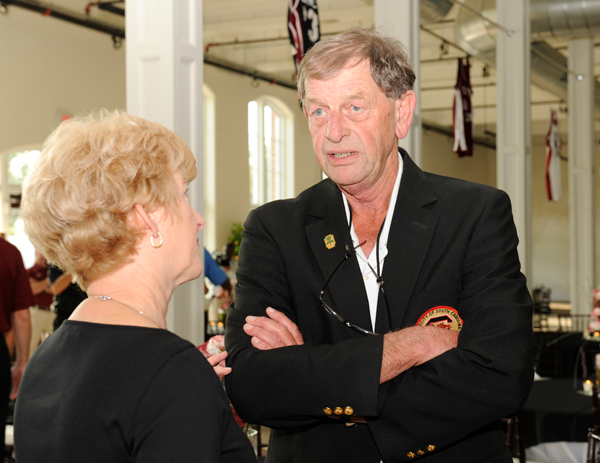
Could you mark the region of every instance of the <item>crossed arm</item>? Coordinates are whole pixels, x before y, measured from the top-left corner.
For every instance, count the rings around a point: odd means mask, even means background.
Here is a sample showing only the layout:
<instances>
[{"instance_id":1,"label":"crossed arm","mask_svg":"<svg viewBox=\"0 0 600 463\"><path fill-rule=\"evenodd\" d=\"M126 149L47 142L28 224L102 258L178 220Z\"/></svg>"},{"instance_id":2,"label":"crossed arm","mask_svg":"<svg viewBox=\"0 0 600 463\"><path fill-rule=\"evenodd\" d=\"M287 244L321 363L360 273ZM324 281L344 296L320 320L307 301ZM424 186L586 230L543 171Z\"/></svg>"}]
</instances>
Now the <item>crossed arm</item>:
<instances>
[{"instance_id":1,"label":"crossed arm","mask_svg":"<svg viewBox=\"0 0 600 463\"><path fill-rule=\"evenodd\" d=\"M381 369L380 384L390 380L412 367L417 366L432 359L457 346L459 333L430 326L413 326L384 335L383 355ZM287 346L300 345L304 343L303 337L296 324L281 312L270 307L266 309L267 317L260 317L250 316L246 317L246 323L243 328L245 333L249 335L253 346L260 350L269 350Z\"/></svg>"}]
</instances>

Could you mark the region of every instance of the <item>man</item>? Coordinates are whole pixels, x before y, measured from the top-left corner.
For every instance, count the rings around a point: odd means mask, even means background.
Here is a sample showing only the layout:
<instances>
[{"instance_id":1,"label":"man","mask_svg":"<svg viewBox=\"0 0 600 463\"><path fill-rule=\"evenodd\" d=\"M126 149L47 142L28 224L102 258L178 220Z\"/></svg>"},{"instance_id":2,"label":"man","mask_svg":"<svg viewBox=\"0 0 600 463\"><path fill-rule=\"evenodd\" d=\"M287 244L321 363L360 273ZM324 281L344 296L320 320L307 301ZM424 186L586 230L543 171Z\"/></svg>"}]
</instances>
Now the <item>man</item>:
<instances>
[{"instance_id":1,"label":"man","mask_svg":"<svg viewBox=\"0 0 600 463\"><path fill-rule=\"evenodd\" d=\"M87 298L87 294L79 288L77 284L72 281L73 279L72 275L66 273L54 265L51 265L48 272L48 276L50 285L50 290L54 296L54 311L56 315L53 324L53 330L56 331L65 320L67 320L80 303Z\"/></svg>"},{"instance_id":2,"label":"man","mask_svg":"<svg viewBox=\"0 0 600 463\"><path fill-rule=\"evenodd\" d=\"M29 346L31 331L29 308L34 302L21 254L16 247L4 239L0 239L0 332L5 333L10 331L14 319L14 326L16 353L16 359L12 370L7 346L3 336L0 336L0 423L6 423L9 395L11 400L16 398L21 378L29 357ZM2 431L0 441L2 452L4 452L4 431Z\"/></svg>"},{"instance_id":3,"label":"man","mask_svg":"<svg viewBox=\"0 0 600 463\"><path fill-rule=\"evenodd\" d=\"M493 188L422 172L396 143L409 131L416 100L411 88L415 77L398 42L361 29L353 29L318 43L303 59L298 78L299 93L318 161L329 178L306 190L294 200L273 202L251 212L247 220L238 262L236 300L228 312L226 346L233 371L225 380L230 398L243 420L273 427L267 462L402 462L422 459L427 462L511 462L499 420L518 411L527 397L533 375L531 340L532 303L518 262L516 232L507 195Z\"/></svg>"},{"instance_id":4,"label":"man","mask_svg":"<svg viewBox=\"0 0 600 463\"><path fill-rule=\"evenodd\" d=\"M43 339L49 334L53 332L53 322L56 316L51 310L51 306L53 302L53 294L50 288L50 284L48 276L48 263L45 257L39 252L35 250L35 262L33 266L27 270L30 285L35 301L35 305L30 307L31 325L31 338L29 352L30 357Z\"/></svg>"}]
</instances>

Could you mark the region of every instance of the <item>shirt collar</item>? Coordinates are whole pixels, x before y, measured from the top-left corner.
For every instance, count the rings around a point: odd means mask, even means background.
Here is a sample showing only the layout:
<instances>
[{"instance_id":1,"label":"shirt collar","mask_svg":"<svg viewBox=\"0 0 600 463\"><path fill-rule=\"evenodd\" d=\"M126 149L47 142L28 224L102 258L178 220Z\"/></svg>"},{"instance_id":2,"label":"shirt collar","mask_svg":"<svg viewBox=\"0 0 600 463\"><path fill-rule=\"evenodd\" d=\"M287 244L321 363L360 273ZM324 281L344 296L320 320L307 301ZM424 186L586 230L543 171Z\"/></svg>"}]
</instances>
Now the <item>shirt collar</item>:
<instances>
[{"instance_id":1,"label":"shirt collar","mask_svg":"<svg viewBox=\"0 0 600 463\"><path fill-rule=\"evenodd\" d=\"M398 151L399 163L398 174L395 182L384 224L379 241L379 247L380 259L382 262L387 254L387 245L391 224L393 217L403 170L403 158ZM347 198L342 190L342 194L347 220L350 221L350 210ZM350 231L354 246L356 246L359 242L354 227L353 223ZM368 261L362 250L358 247L357 252L365 261ZM376 264L375 252L372 252L368 260L373 260Z\"/></svg>"}]
</instances>

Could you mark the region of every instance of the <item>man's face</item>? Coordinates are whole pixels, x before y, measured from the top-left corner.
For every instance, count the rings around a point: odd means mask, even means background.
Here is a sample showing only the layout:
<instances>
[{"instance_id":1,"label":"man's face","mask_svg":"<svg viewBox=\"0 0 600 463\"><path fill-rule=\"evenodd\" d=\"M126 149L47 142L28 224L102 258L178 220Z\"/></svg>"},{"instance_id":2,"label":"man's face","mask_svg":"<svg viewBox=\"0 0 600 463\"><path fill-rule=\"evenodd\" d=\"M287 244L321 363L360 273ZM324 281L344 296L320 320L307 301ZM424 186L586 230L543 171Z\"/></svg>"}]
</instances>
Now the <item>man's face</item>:
<instances>
[{"instance_id":1,"label":"man's face","mask_svg":"<svg viewBox=\"0 0 600 463\"><path fill-rule=\"evenodd\" d=\"M403 109L403 98L396 100L388 98L380 89L372 78L368 60L357 63L351 63L342 68L336 76L327 80L308 80L304 111L307 118L315 152L322 169L332 180L345 190L359 193L375 185L384 174L389 155L397 156L397 139L405 136L412 117L412 111L410 107L410 117L406 118L407 109Z\"/></svg>"}]
</instances>

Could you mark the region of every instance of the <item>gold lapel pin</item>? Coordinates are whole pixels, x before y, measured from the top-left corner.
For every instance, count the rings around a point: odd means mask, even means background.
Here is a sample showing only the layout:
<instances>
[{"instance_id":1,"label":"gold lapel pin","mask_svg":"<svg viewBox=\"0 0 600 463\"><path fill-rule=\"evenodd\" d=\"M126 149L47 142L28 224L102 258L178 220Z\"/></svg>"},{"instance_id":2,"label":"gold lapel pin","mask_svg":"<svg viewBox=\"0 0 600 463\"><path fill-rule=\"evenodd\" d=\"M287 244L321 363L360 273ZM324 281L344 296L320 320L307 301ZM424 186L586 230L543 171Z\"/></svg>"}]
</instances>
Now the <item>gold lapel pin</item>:
<instances>
[{"instance_id":1,"label":"gold lapel pin","mask_svg":"<svg viewBox=\"0 0 600 463\"><path fill-rule=\"evenodd\" d=\"M335 239L333 234L328 234L324 239L325 244L327 248L328 249L332 249L335 247L336 243Z\"/></svg>"}]
</instances>

